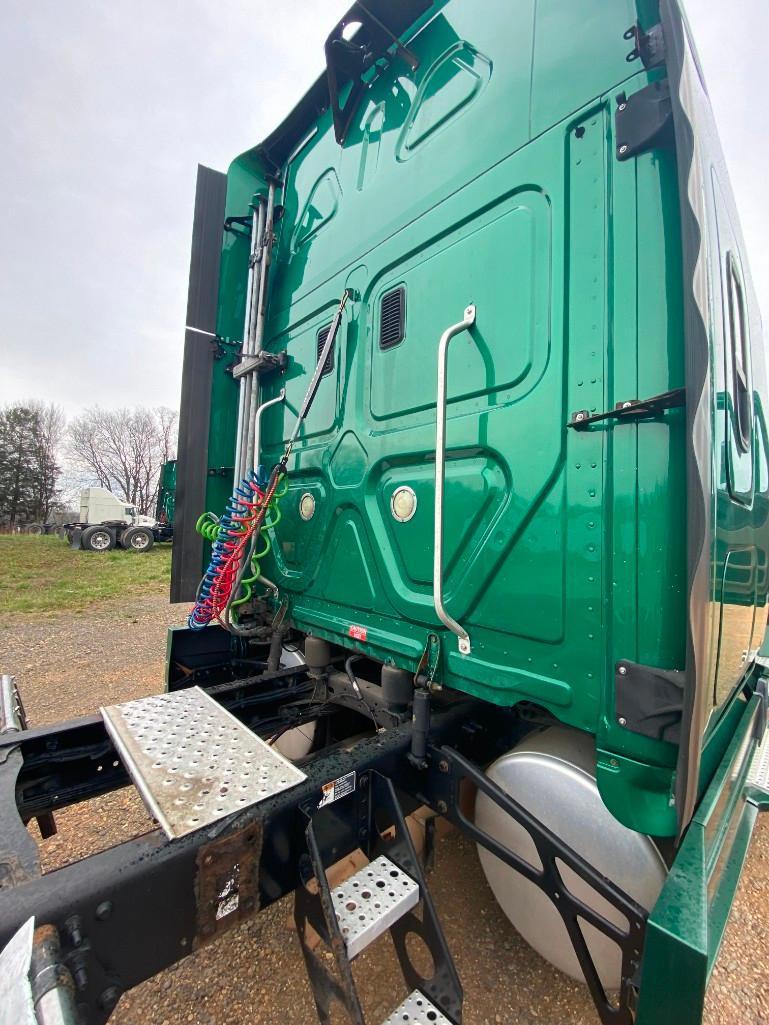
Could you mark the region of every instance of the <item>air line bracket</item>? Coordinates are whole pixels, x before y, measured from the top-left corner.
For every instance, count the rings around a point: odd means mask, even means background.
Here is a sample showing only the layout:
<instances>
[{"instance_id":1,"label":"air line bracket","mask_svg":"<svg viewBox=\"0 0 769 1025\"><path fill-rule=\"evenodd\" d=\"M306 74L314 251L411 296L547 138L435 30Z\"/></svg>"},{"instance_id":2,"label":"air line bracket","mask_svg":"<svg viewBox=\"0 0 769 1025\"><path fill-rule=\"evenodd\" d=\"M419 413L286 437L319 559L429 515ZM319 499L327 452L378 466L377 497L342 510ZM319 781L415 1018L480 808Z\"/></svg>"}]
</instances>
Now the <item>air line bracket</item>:
<instances>
[{"instance_id":1,"label":"air line bracket","mask_svg":"<svg viewBox=\"0 0 769 1025\"><path fill-rule=\"evenodd\" d=\"M262 375L277 371L284 372L288 364L288 355L286 351L275 353L263 351L254 356L244 358L238 363L233 365L231 372L234 379L238 379L248 373L256 373Z\"/></svg>"}]
</instances>

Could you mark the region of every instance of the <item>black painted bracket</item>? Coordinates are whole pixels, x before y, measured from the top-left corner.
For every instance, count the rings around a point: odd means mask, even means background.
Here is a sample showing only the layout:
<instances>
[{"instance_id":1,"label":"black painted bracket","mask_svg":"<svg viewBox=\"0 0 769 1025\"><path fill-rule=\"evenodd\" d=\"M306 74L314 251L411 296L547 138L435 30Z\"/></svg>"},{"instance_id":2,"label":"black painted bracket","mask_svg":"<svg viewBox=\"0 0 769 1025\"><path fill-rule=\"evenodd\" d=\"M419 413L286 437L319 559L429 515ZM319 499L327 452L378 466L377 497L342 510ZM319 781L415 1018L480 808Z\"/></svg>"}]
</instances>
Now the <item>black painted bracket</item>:
<instances>
[{"instance_id":1,"label":"black painted bracket","mask_svg":"<svg viewBox=\"0 0 769 1025\"><path fill-rule=\"evenodd\" d=\"M331 32L325 45L329 99L332 112L336 140L340 145L344 143L360 100L379 70L396 56L403 60L414 72L419 65L419 60L400 40L400 35L431 6L431 0L401 0L396 5L388 0L358 0ZM351 86L343 101L344 85L351 81Z\"/></svg>"},{"instance_id":2,"label":"black painted bracket","mask_svg":"<svg viewBox=\"0 0 769 1025\"><path fill-rule=\"evenodd\" d=\"M678 388L643 400L631 399L618 402L613 410L591 414L589 410L579 410L573 413L570 421L567 426L576 429L582 429L595 423L607 420L630 421L654 418L667 409L679 407L685 405L685 388Z\"/></svg>"},{"instance_id":3,"label":"black painted bracket","mask_svg":"<svg viewBox=\"0 0 769 1025\"><path fill-rule=\"evenodd\" d=\"M624 38L634 43L633 49L627 54L626 59L629 63L640 58L646 69L650 69L662 65L666 57L662 25L658 23L644 33L638 24L631 26L624 34Z\"/></svg>"},{"instance_id":4,"label":"black painted bracket","mask_svg":"<svg viewBox=\"0 0 769 1025\"><path fill-rule=\"evenodd\" d=\"M295 890L295 920L297 932L321 1025L330 1025L341 1018L332 1014L333 1004L345 1011L352 1025L366 1025L355 983L350 959L334 906L325 867L338 856L338 850L359 847L372 861L382 853L419 885L421 914L410 911L390 925L390 934L405 982L410 990L419 989L449 1021L461 1024L463 991L425 879L424 874L392 782L388 777L374 771L359 776L357 789L353 789L343 799L321 808L305 805L307 853L300 860L300 872L304 883ZM429 952L433 967L432 975L427 978L412 960L407 941L412 933L419 937ZM333 955L336 970L332 975L331 966L309 942L314 930Z\"/></svg>"},{"instance_id":5,"label":"black painted bracket","mask_svg":"<svg viewBox=\"0 0 769 1025\"><path fill-rule=\"evenodd\" d=\"M616 156L619 161L625 161L650 150L673 144L673 123L672 104L668 79L663 79L652 83L628 97L624 92L618 94L615 118Z\"/></svg>"}]
</instances>

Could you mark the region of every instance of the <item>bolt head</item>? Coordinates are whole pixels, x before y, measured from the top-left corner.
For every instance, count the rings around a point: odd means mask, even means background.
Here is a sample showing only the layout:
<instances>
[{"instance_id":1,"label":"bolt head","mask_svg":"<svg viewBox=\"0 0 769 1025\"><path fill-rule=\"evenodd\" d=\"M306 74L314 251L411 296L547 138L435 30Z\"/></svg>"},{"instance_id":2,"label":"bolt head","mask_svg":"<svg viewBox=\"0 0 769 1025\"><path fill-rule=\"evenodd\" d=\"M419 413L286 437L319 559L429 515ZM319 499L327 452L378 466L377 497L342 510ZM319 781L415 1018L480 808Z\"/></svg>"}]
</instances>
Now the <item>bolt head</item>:
<instances>
[{"instance_id":1,"label":"bolt head","mask_svg":"<svg viewBox=\"0 0 769 1025\"><path fill-rule=\"evenodd\" d=\"M97 919L100 921L104 921L110 917L113 909L113 905L111 901L107 900L98 904L95 914Z\"/></svg>"},{"instance_id":2,"label":"bolt head","mask_svg":"<svg viewBox=\"0 0 769 1025\"><path fill-rule=\"evenodd\" d=\"M99 1000L102 1010L109 1012L113 1010L117 1004L121 995L120 987L114 986L110 986L101 993Z\"/></svg>"},{"instance_id":3,"label":"bolt head","mask_svg":"<svg viewBox=\"0 0 769 1025\"><path fill-rule=\"evenodd\" d=\"M626 718L622 717L619 717L618 720L619 724L624 727L625 725L626 727L627 722Z\"/></svg>"},{"instance_id":4,"label":"bolt head","mask_svg":"<svg viewBox=\"0 0 769 1025\"><path fill-rule=\"evenodd\" d=\"M622 675L626 675L627 673L627 668L624 666L620 666L618 670L619 674Z\"/></svg>"},{"instance_id":5,"label":"bolt head","mask_svg":"<svg viewBox=\"0 0 769 1025\"><path fill-rule=\"evenodd\" d=\"M627 104L626 103L623 103L619 104L618 109L620 111L624 111L626 108Z\"/></svg>"},{"instance_id":6,"label":"bolt head","mask_svg":"<svg viewBox=\"0 0 769 1025\"><path fill-rule=\"evenodd\" d=\"M622 155L626 153L628 149L627 145L622 144L619 149L619 153Z\"/></svg>"},{"instance_id":7,"label":"bolt head","mask_svg":"<svg viewBox=\"0 0 769 1025\"><path fill-rule=\"evenodd\" d=\"M438 765L439 771L442 773L448 773L449 769L449 762L445 759L441 759Z\"/></svg>"},{"instance_id":8,"label":"bolt head","mask_svg":"<svg viewBox=\"0 0 769 1025\"><path fill-rule=\"evenodd\" d=\"M622 403L622 408L627 408L631 407L632 403L632 402L628 400Z\"/></svg>"},{"instance_id":9,"label":"bolt head","mask_svg":"<svg viewBox=\"0 0 769 1025\"><path fill-rule=\"evenodd\" d=\"M581 412L580 412L576 414L575 419L578 423L585 419L585 414Z\"/></svg>"}]
</instances>

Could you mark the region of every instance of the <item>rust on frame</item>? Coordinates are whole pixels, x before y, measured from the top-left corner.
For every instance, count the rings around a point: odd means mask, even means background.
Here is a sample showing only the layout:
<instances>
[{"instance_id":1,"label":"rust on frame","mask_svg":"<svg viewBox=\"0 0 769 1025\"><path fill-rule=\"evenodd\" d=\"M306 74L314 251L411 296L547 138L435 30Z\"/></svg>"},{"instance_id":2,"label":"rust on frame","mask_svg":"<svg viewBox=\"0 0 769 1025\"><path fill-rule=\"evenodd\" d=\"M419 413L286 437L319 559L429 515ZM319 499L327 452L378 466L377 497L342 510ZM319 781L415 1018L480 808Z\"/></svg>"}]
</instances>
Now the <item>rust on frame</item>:
<instances>
[{"instance_id":1,"label":"rust on frame","mask_svg":"<svg viewBox=\"0 0 769 1025\"><path fill-rule=\"evenodd\" d=\"M253 822L241 830L202 846L197 855L197 872L195 886L196 916L196 932L192 948L196 950L251 916L259 910L258 873L263 837L261 825Z\"/></svg>"}]
</instances>

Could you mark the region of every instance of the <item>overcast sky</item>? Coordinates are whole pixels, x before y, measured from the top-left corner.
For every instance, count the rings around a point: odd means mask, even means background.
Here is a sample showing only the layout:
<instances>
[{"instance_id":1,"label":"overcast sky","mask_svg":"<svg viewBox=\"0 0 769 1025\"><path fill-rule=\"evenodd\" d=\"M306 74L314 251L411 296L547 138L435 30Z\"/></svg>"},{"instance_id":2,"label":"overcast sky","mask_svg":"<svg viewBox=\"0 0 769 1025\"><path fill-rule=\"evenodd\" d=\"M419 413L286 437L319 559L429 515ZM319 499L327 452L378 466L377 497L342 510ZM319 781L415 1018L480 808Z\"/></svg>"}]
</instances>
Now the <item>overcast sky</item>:
<instances>
[{"instance_id":1,"label":"overcast sky","mask_svg":"<svg viewBox=\"0 0 769 1025\"><path fill-rule=\"evenodd\" d=\"M178 404L196 163L224 170L232 158L267 135L322 70L324 36L352 0L216 0L27 0L0 5L0 115L5 143L0 164L0 403L32 397L59 402L70 415L87 405ZM769 121L767 117L769 6L765 0L688 0L687 6L720 129L764 317L769 325Z\"/></svg>"}]
</instances>

